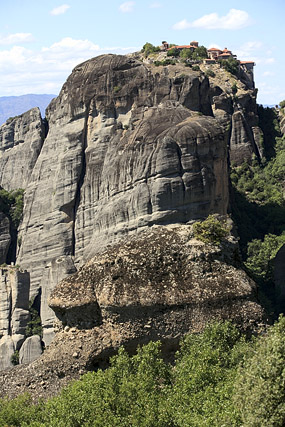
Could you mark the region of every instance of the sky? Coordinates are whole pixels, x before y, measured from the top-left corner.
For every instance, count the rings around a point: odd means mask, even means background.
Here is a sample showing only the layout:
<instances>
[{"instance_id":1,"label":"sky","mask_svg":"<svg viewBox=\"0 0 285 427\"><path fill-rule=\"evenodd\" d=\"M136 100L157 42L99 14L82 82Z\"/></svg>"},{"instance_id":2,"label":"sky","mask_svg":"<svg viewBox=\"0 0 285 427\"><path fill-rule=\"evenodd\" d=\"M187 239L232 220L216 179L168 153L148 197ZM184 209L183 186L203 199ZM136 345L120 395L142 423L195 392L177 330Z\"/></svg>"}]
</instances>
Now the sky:
<instances>
[{"instance_id":1,"label":"sky","mask_svg":"<svg viewBox=\"0 0 285 427\"><path fill-rule=\"evenodd\" d=\"M257 102L261 104L274 105L285 99L284 75L285 71L285 54L284 50L285 38L285 0L240 0L236 1L204 0L135 0L131 1L117 0L0 0L0 96L8 96L28 94L58 94L63 84L76 65L92 57L107 53L124 54L140 50L146 41L159 46L162 40L177 44L188 44L194 40L207 47L229 48L241 60L255 60L255 83L258 90Z\"/></svg>"}]
</instances>

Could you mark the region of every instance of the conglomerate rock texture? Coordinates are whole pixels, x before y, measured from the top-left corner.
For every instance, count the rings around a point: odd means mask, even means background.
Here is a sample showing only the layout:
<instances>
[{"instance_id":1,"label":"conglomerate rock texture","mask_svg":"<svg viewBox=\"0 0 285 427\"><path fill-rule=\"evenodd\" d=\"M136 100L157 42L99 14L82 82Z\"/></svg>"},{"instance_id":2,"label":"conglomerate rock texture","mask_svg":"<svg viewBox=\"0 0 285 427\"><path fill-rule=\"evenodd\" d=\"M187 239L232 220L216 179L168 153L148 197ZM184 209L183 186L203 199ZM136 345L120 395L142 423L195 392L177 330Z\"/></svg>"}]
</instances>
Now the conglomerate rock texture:
<instances>
[{"instance_id":1,"label":"conglomerate rock texture","mask_svg":"<svg viewBox=\"0 0 285 427\"><path fill-rule=\"evenodd\" d=\"M226 214L228 207L228 160L239 163L255 154L262 155L258 147L259 130L256 112L256 91L237 80L238 92L234 98L231 90L233 77L223 69L217 70L214 78L208 78L203 72L195 71L181 64L157 67L128 56L102 55L78 65L64 84L59 96L52 101L46 111L46 117L43 121L37 108L7 122L0 129L0 184L6 189L25 188L23 219L19 229L17 263L30 274L30 299L38 298L43 326L43 341L48 346L54 335L53 328L54 314L47 304L49 294L57 283L95 255L126 237L148 229L153 225L184 223L207 216L211 213ZM9 241L8 236L3 239L3 254Z\"/></svg>"},{"instance_id":2,"label":"conglomerate rock texture","mask_svg":"<svg viewBox=\"0 0 285 427\"><path fill-rule=\"evenodd\" d=\"M39 359L27 366L21 366L16 369L4 371L0 376L0 395L14 396L25 390L29 390L35 399L46 397L55 393L72 378L77 378L87 370L106 366L109 357L122 345L131 353L135 352L137 345L146 343L150 340L162 340L164 356L169 357L178 347L178 342L186 333L201 331L209 321L230 319L245 331L255 331L263 325L264 313L257 300L255 283L239 268L237 244L233 237L226 240L220 247L205 244L194 239L191 225L178 225L156 226L130 237L97 255L76 273L64 279L56 286L48 302L58 315L58 332L50 345Z\"/></svg>"}]
</instances>

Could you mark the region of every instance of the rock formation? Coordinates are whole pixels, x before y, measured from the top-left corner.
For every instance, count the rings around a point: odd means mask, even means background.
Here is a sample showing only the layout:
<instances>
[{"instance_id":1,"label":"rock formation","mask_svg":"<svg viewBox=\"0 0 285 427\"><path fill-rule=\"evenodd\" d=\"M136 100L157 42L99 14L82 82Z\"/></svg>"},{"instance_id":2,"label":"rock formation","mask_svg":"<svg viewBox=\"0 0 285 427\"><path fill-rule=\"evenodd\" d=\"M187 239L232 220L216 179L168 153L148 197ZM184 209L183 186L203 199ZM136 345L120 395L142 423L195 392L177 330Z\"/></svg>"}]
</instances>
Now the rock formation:
<instances>
[{"instance_id":1,"label":"rock formation","mask_svg":"<svg viewBox=\"0 0 285 427\"><path fill-rule=\"evenodd\" d=\"M30 286L29 273L20 271L16 268L11 267L0 269L0 369L3 369L12 365L11 358L14 352L20 348L26 336L26 329L29 319L30 321L29 306L29 294Z\"/></svg>"},{"instance_id":2,"label":"rock formation","mask_svg":"<svg viewBox=\"0 0 285 427\"><path fill-rule=\"evenodd\" d=\"M25 189L29 181L30 176L32 172L41 149L45 136L45 126L38 108L34 108L19 116L10 119L0 127L0 186L9 191L15 189L21 188Z\"/></svg>"},{"instance_id":3,"label":"rock formation","mask_svg":"<svg viewBox=\"0 0 285 427\"><path fill-rule=\"evenodd\" d=\"M220 247L205 244L193 238L191 225L154 226L130 237L98 254L76 273L62 280L55 288L50 297L49 303L59 318L58 331L53 341L40 358L28 366L19 367L15 370L3 372L0 376L0 394L14 396L24 390L28 390L37 398L54 394L72 378L77 378L87 370L106 366L109 356L115 353L120 345L124 345L129 352L134 352L138 344L159 339L163 342L163 352L167 356L176 350L181 337L189 332L198 332L211 320L232 319L241 329L253 331L260 327L264 319L263 310L257 301L255 284L239 267L237 243L231 236Z\"/></svg>"},{"instance_id":4,"label":"rock formation","mask_svg":"<svg viewBox=\"0 0 285 427\"><path fill-rule=\"evenodd\" d=\"M103 55L78 65L67 80L58 97L51 102L46 112L46 120L42 120L38 109L33 109L23 115L10 120L0 127L0 184L6 189L25 188L25 198L23 218L19 231L20 244L16 262L30 273L30 299L38 295L43 326L43 339L46 345L52 341L55 315L47 305L47 300L56 283L73 272L89 259L125 238L156 225L183 223L207 216L211 213L226 214L228 206L228 157L237 164L253 154L262 155L258 148L258 134L255 97L257 92L238 81L239 89L235 99L232 94L230 78L222 68L213 79L182 64L156 67L131 57L111 55ZM3 239L4 255L10 238L7 234ZM86 310L91 323L95 321L92 307L91 314Z\"/></svg>"},{"instance_id":5,"label":"rock formation","mask_svg":"<svg viewBox=\"0 0 285 427\"><path fill-rule=\"evenodd\" d=\"M7 256L9 249L11 241L10 228L10 222L6 215L2 212L0 212L0 264L2 264L6 263Z\"/></svg>"}]
</instances>

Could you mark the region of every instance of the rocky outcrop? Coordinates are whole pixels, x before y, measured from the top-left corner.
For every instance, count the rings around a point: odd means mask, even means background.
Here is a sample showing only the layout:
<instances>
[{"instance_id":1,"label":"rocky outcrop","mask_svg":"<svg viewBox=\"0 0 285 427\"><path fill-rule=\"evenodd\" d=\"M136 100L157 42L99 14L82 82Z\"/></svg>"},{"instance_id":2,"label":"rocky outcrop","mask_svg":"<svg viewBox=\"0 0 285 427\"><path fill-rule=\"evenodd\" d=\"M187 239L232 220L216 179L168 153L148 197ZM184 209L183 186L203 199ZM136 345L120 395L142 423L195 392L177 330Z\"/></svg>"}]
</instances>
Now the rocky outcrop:
<instances>
[{"instance_id":1,"label":"rocky outcrop","mask_svg":"<svg viewBox=\"0 0 285 427\"><path fill-rule=\"evenodd\" d=\"M211 213L226 214L228 205L228 154L233 160L259 152L255 145L258 132L255 111L255 91L240 83L236 101L233 97L230 78L224 70L217 71L215 79L210 83L206 75L179 64L165 67L146 64L131 57L111 55L103 55L78 65L67 80L58 97L51 102L46 112L48 131L36 108L9 121L0 128L0 150L2 145L1 183L5 189L25 188L25 200L23 218L19 231L21 244L17 254L17 263L29 271L31 279L30 296L42 301L40 309L43 325L43 341L48 345L53 337L54 315L47 305L47 300L56 283L98 253L127 237L155 225L182 223L207 216ZM92 308L85 307L89 323L98 322Z\"/></svg>"},{"instance_id":2,"label":"rocky outcrop","mask_svg":"<svg viewBox=\"0 0 285 427\"><path fill-rule=\"evenodd\" d=\"M47 302L50 296L51 292L54 288L62 279L76 271L73 260L72 256L66 256L64 257L58 258L47 264L42 277L40 285L42 292L41 294L40 315L42 323L44 326L43 331L43 335L42 339L45 345L48 346L52 340L54 336L54 324L56 317L54 311L48 306Z\"/></svg>"},{"instance_id":3,"label":"rocky outcrop","mask_svg":"<svg viewBox=\"0 0 285 427\"><path fill-rule=\"evenodd\" d=\"M10 222L8 218L4 213L0 212L0 264L2 264L6 263L6 259L9 249L11 241L10 226Z\"/></svg>"},{"instance_id":4,"label":"rocky outcrop","mask_svg":"<svg viewBox=\"0 0 285 427\"><path fill-rule=\"evenodd\" d=\"M225 130L229 130L230 137L228 141L229 157L231 164L240 165L245 161L251 161L253 154L259 161L263 155L262 144L262 132L258 125L259 123L256 100L257 92L252 84L243 78L246 73L242 72L239 78L220 68L215 66L216 77L210 77L210 87L209 94L211 99L213 114ZM233 87L235 87L235 91L233 93Z\"/></svg>"},{"instance_id":5,"label":"rocky outcrop","mask_svg":"<svg viewBox=\"0 0 285 427\"><path fill-rule=\"evenodd\" d=\"M49 303L64 325L86 328L99 325L111 319L115 322L125 322L142 327L151 319L152 329L158 333L162 322L161 335L169 333L174 336L183 330L200 329L212 318L231 318L244 326L248 322L250 310L254 314L254 284L243 271L229 264L238 254L237 245L232 241L226 242L223 250L214 246L209 247L192 238L190 225L174 225L172 226L154 226L149 230L141 233L99 254L76 273L61 281L52 292ZM260 307L256 304L257 318L261 315Z\"/></svg>"},{"instance_id":6,"label":"rocky outcrop","mask_svg":"<svg viewBox=\"0 0 285 427\"><path fill-rule=\"evenodd\" d=\"M37 359L42 353L41 337L38 335L34 335L27 338L21 348L19 352L19 363L21 364L25 364L30 363Z\"/></svg>"},{"instance_id":7,"label":"rocky outcrop","mask_svg":"<svg viewBox=\"0 0 285 427\"><path fill-rule=\"evenodd\" d=\"M16 268L11 267L11 268L0 269L0 352L1 368L4 369L6 367L11 366L11 356L15 350L19 350L25 338L27 324L30 319L29 308L29 289L30 285L29 278L29 273L20 271Z\"/></svg>"},{"instance_id":8,"label":"rocky outcrop","mask_svg":"<svg viewBox=\"0 0 285 427\"><path fill-rule=\"evenodd\" d=\"M257 300L255 283L239 268L237 242L231 237L219 247L206 245L193 238L191 225L170 225L166 226L154 226L131 237L97 255L76 273L61 281L55 288L50 297L50 304L59 319L58 331L53 341L40 358L24 369L20 367L16 370L4 372L0 375L0 389L2 394L15 395L24 389L32 391L36 389L36 398L53 394L72 378L76 378L87 370L106 366L109 357L122 345L132 354L138 345L153 340L162 340L164 356L169 357L177 348L179 339L187 333L201 331L210 320L232 319L242 329L248 331L258 330L265 316ZM17 388L12 385L16 383L21 385Z\"/></svg>"},{"instance_id":9,"label":"rocky outcrop","mask_svg":"<svg viewBox=\"0 0 285 427\"><path fill-rule=\"evenodd\" d=\"M45 136L45 126L38 108L34 108L19 116L10 119L0 127L0 186L9 191L20 188L25 189L27 185L43 143Z\"/></svg>"},{"instance_id":10,"label":"rocky outcrop","mask_svg":"<svg viewBox=\"0 0 285 427\"><path fill-rule=\"evenodd\" d=\"M181 66L174 70L170 67L150 68L140 62L123 56L107 55L90 60L76 67L64 86L58 98L51 103L47 110L49 132L33 170L25 195L25 204L23 220L20 231L22 242L17 261L31 272L31 293L35 295L39 289L45 267L55 259L73 255L76 265L90 257L107 245L127 234L154 223L183 222L215 212L226 213L228 201L227 165L227 136L214 118L201 113L212 114L208 90L208 79Z\"/></svg>"}]
</instances>

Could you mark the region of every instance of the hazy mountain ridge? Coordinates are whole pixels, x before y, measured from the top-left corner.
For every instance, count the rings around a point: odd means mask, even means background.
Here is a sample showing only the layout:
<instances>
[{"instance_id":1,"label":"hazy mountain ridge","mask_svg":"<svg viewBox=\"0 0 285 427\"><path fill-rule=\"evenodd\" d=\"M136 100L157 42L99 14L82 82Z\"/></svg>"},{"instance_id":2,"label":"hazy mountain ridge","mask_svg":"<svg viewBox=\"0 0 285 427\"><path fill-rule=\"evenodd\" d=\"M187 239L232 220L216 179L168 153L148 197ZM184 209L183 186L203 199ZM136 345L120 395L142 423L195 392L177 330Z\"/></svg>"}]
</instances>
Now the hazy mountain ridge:
<instances>
[{"instance_id":1,"label":"hazy mountain ridge","mask_svg":"<svg viewBox=\"0 0 285 427\"><path fill-rule=\"evenodd\" d=\"M22 114L30 109L36 107L40 107L41 114L44 118L46 108L50 102L57 95L49 94L25 94L27 95L15 96L8 96L0 97L0 126L9 118Z\"/></svg>"}]
</instances>

